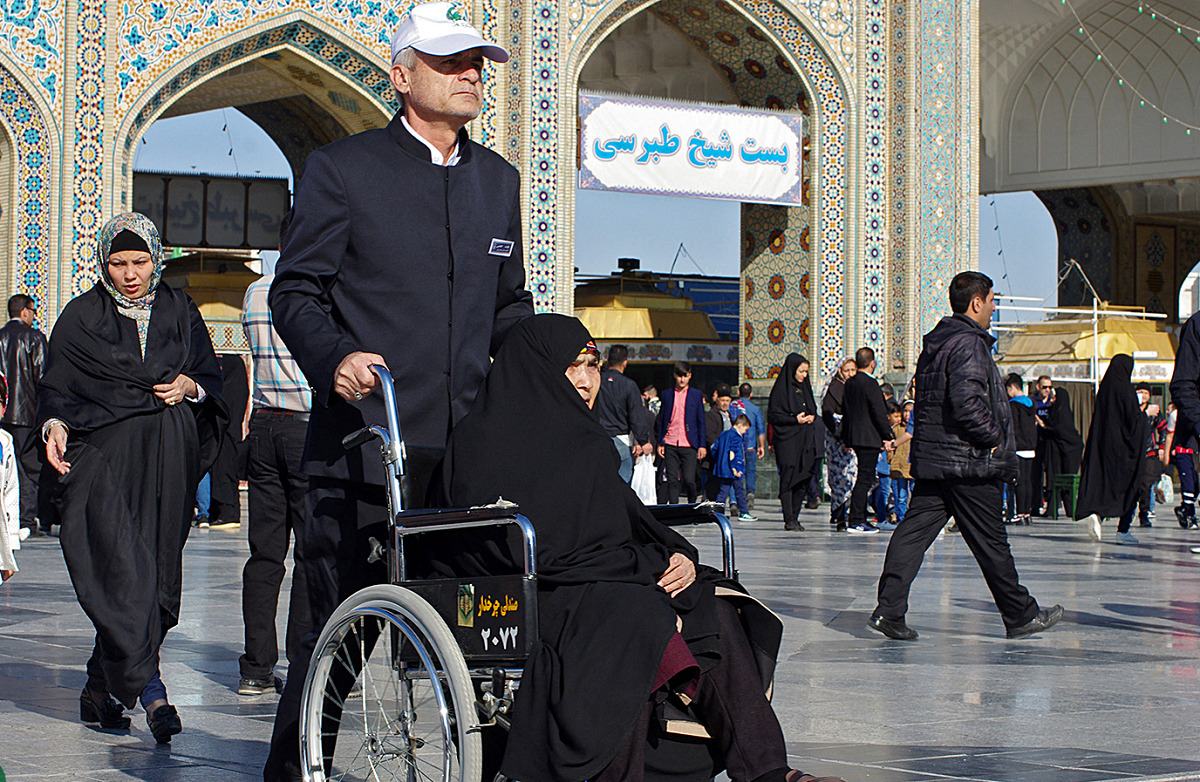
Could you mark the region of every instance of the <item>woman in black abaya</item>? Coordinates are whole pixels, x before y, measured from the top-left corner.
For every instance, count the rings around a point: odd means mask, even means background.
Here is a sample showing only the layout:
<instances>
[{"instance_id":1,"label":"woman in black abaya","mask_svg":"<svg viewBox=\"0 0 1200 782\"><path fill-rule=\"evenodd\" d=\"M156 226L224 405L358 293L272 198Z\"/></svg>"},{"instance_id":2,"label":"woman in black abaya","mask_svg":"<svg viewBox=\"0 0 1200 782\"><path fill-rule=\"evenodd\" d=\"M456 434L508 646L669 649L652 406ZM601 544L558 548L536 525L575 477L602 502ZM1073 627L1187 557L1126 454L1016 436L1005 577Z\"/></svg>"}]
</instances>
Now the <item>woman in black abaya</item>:
<instances>
[{"instance_id":1,"label":"woman in black abaya","mask_svg":"<svg viewBox=\"0 0 1200 782\"><path fill-rule=\"evenodd\" d=\"M1079 472L1081 455L1084 449L1084 444L1076 427L1069 392L1062 385L1054 388L1054 400L1048 412L1043 432L1050 446L1047 458L1047 486L1051 490L1058 475L1072 475ZM1074 509L1066 508L1069 514L1074 514ZM1070 495L1062 495L1066 503Z\"/></svg>"},{"instance_id":2,"label":"woman in black abaya","mask_svg":"<svg viewBox=\"0 0 1200 782\"><path fill-rule=\"evenodd\" d=\"M788 355L770 393L767 419L773 428L773 444L780 477L780 492L785 530L803 531L797 516L806 497L815 465L815 422L818 412L809 379L810 364L805 357L793 353Z\"/></svg>"},{"instance_id":3,"label":"woman in black abaya","mask_svg":"<svg viewBox=\"0 0 1200 782\"><path fill-rule=\"evenodd\" d=\"M1149 420L1140 408L1131 378L1134 361L1128 354L1119 354L1112 359L1098 389L1094 413L1083 458L1079 494L1074 515L1078 520L1091 516L1093 538L1100 539L1100 522L1103 518L1120 517L1118 535L1128 534L1133 509L1137 503L1141 465L1146 453L1146 442L1149 435Z\"/></svg>"},{"instance_id":4,"label":"woman in black abaya","mask_svg":"<svg viewBox=\"0 0 1200 782\"><path fill-rule=\"evenodd\" d=\"M688 693L718 746L734 782L794 782L814 779L789 769L781 729L765 697L761 669L770 674L782 627L766 611L750 622L728 600L715 598L718 587L732 585L710 569L696 566L697 552L678 534L655 520L619 476L616 455L591 409L599 389L598 352L580 321L561 315L539 315L523 321L509 333L469 414L457 425L448 442L443 480L452 504L465 507L510 498L533 523L537 533L539 640L525 666L500 773L523 782L602 782L646 779L646 737L654 707L676 690Z\"/></svg>"},{"instance_id":5,"label":"woman in black abaya","mask_svg":"<svg viewBox=\"0 0 1200 782\"><path fill-rule=\"evenodd\" d=\"M121 713L141 699L154 739L165 744L182 726L159 675L159 649L166 631L178 622L181 590L182 549L187 536L196 484L212 461L226 416L221 397L221 375L204 322L191 298L161 282L162 254L157 231L149 219L134 212L115 216L102 230L98 244L100 282L67 304L56 323L50 340L47 370L39 385L38 419L47 461L40 488L42 513L61 525L61 543L76 595L97 630L95 649L87 664L88 679L80 698L81 719L108 728L128 728L130 720Z\"/></svg>"}]
</instances>

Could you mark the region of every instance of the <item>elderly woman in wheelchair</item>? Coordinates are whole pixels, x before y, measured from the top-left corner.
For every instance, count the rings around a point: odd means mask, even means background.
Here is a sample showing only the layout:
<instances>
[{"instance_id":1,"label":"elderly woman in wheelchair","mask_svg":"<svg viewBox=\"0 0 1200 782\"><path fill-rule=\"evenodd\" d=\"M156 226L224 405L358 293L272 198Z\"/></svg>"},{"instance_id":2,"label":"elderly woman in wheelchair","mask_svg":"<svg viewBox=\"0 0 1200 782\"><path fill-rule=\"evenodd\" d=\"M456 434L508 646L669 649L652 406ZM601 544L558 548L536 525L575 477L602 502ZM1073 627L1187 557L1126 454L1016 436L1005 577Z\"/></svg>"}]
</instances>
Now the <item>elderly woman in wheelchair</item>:
<instances>
[{"instance_id":1,"label":"elderly woman in wheelchair","mask_svg":"<svg viewBox=\"0 0 1200 782\"><path fill-rule=\"evenodd\" d=\"M502 498L517 504L536 536L536 595L536 615L523 625L534 630L515 694L505 715L486 714L482 704L501 702L510 690L499 667L466 673L427 659L429 674L405 674L415 655L391 651L391 668L402 681L434 683L472 676L473 692L458 698L442 697L430 706L458 731L446 745L445 776L476 782L476 775L531 782L616 782L620 780L706 780L725 769L733 782L815 782L817 778L789 767L782 730L767 697L782 632L782 623L731 579L701 564L694 546L650 512L619 477L615 451L590 410L599 391L598 352L585 327L576 318L540 314L521 323L509 333L469 414L455 427L446 450L441 490L450 506L479 508ZM522 541L518 526L484 527L468 521L473 528L407 539L403 556L412 577L453 582L512 569L532 552L532 533ZM363 741L344 750L347 767L360 760L370 780L386 758L409 754L409 779L436 776L414 748L424 742L393 738L421 712L407 696L395 699L398 716L374 720L363 704ZM347 661L345 679L359 678L365 697L374 680L364 665L376 638L401 650L416 636L398 619L390 631L335 630L336 613L316 650ZM353 700L309 674L316 696L306 698L305 712L322 730L301 730L316 742L338 732L338 715L356 710ZM458 637L465 622L505 606L459 586ZM507 724L507 737L499 728L481 727L483 758L451 764L449 754L479 740L470 734L490 719ZM323 777L319 752L309 767L312 778ZM327 752L323 778L343 778L332 772ZM468 713L477 703L482 719ZM521 597L503 599L515 608Z\"/></svg>"}]
</instances>

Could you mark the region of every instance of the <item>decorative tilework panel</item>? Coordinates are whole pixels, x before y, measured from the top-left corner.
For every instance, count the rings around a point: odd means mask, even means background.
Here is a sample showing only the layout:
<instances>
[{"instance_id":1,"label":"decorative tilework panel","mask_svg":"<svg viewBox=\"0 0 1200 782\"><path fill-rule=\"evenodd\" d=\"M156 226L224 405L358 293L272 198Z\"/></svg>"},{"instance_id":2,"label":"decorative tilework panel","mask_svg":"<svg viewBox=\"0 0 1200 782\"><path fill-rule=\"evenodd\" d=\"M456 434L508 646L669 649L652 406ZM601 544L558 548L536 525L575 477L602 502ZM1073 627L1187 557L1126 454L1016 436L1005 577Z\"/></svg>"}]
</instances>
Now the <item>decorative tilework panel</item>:
<instances>
[{"instance_id":1,"label":"decorative tilework panel","mask_svg":"<svg viewBox=\"0 0 1200 782\"><path fill-rule=\"evenodd\" d=\"M107 16L105 0L81 0L78 9L74 96L74 168L72 220L73 242L70 296L80 294L95 281L95 240L101 225L104 142L104 68L106 60L106 36Z\"/></svg>"},{"instance_id":2,"label":"decorative tilework panel","mask_svg":"<svg viewBox=\"0 0 1200 782\"><path fill-rule=\"evenodd\" d=\"M1109 301L1113 300L1113 285L1115 234L1107 213L1090 188L1067 189L1035 192L1052 216L1057 231L1059 248L1058 275L1060 279L1066 272L1068 261L1073 258L1081 265L1102 299ZM1058 306L1092 306L1093 296L1077 272L1067 277L1058 287Z\"/></svg>"},{"instance_id":3,"label":"decorative tilework panel","mask_svg":"<svg viewBox=\"0 0 1200 782\"><path fill-rule=\"evenodd\" d=\"M25 292L43 305L47 300L52 266L49 232L51 197L50 129L30 94L6 69L0 67L0 115L10 132L15 163L12 167L17 185L17 200L11 207L12 243L1 251L13 252L12 277L6 281L11 292Z\"/></svg>"},{"instance_id":4,"label":"decorative tilework panel","mask_svg":"<svg viewBox=\"0 0 1200 782\"><path fill-rule=\"evenodd\" d=\"M121 117L154 80L192 53L272 17L295 11L297 4L289 0L204 0L200 2L174 2L170 0L126 1L120 6L115 44L116 106L117 116ZM326 23L344 31L348 36L379 56L382 60L371 64L377 67L388 60L391 34L399 20L415 3L408 0L385 2L381 0L307 0L303 9ZM460 11L469 19L472 9L463 4Z\"/></svg>"},{"instance_id":5,"label":"decorative tilework panel","mask_svg":"<svg viewBox=\"0 0 1200 782\"><path fill-rule=\"evenodd\" d=\"M838 57L846 72L853 73L855 69L854 0L794 0L785 6L770 0L740 0L739 4L752 12L777 32L790 30L788 19L792 13L803 14L810 24L811 29L818 30L829 43L831 53ZM576 43L587 24L601 12L612 15L611 0L570 0L567 4L567 40L572 46ZM794 42L784 37L788 43ZM688 4L697 7L701 4Z\"/></svg>"},{"instance_id":6,"label":"decorative tilework panel","mask_svg":"<svg viewBox=\"0 0 1200 782\"><path fill-rule=\"evenodd\" d=\"M810 304L810 284L809 211L807 207L787 207L757 204L742 204L742 265L743 299L741 309L742 337L741 376L746 379L767 380L775 375L789 352L809 355L811 339L809 314Z\"/></svg>"},{"instance_id":7,"label":"decorative tilework panel","mask_svg":"<svg viewBox=\"0 0 1200 782\"><path fill-rule=\"evenodd\" d=\"M754 25L728 3L709 0L664 0L651 9L656 16L702 50L725 76L742 105L784 111L795 111L800 107L804 84L783 53Z\"/></svg>"},{"instance_id":8,"label":"decorative tilework panel","mask_svg":"<svg viewBox=\"0 0 1200 782\"><path fill-rule=\"evenodd\" d=\"M508 104L507 146L501 146L498 138L496 148L498 152L505 153L508 161L522 171L521 153L523 118L522 83L522 65L525 61L523 13L525 7L522 0L511 0L507 3L509 18L509 33L508 46L512 57L507 72Z\"/></svg>"},{"instance_id":9,"label":"decorative tilework panel","mask_svg":"<svg viewBox=\"0 0 1200 782\"><path fill-rule=\"evenodd\" d=\"M570 156L564 161L559 158L558 120L559 106L559 8L556 0L534 0L532 7L532 28L530 32L530 72L526 99L531 109L528 120L532 138L528 171L530 199L530 232L527 255L528 285L533 295L537 312L555 312L557 279L556 270L558 171L560 163L569 166L573 164ZM574 106L567 106L564 111L574 111Z\"/></svg>"},{"instance_id":10,"label":"decorative tilework panel","mask_svg":"<svg viewBox=\"0 0 1200 782\"><path fill-rule=\"evenodd\" d=\"M921 283L918 307L921 331L925 330L947 311L945 291L951 277L958 271L961 223L967 216L966 194L960 186L962 181L960 123L969 91L968 85L964 84L964 54L968 45L960 28L961 5L971 0L938 0L919 2L917 13L919 31L917 89L920 108L918 115L918 234Z\"/></svg>"},{"instance_id":11,"label":"decorative tilework panel","mask_svg":"<svg viewBox=\"0 0 1200 782\"><path fill-rule=\"evenodd\" d=\"M477 121L479 129L477 141L481 144L490 148L497 148L497 84L502 90L505 86L502 81L502 77L494 68L486 73L483 84L484 109ZM485 0L482 5L482 12L476 16L479 20L477 27L487 40L495 41L504 46L500 34L501 11L498 7L497 0ZM516 62L511 62L504 67L513 68L518 67Z\"/></svg>"},{"instance_id":12,"label":"decorative tilework panel","mask_svg":"<svg viewBox=\"0 0 1200 782\"><path fill-rule=\"evenodd\" d=\"M888 179L888 85L890 73L888 66L888 12L886 0L864 0L863 31L865 44L862 86L864 142L863 146L864 196L862 203L862 286L859 296L862 303L862 342L884 355L888 334L886 328L887 298L889 289L888 268Z\"/></svg>"},{"instance_id":13,"label":"decorative tilework panel","mask_svg":"<svg viewBox=\"0 0 1200 782\"><path fill-rule=\"evenodd\" d=\"M908 180L907 173L909 107L908 88L909 37L906 0L890 0L891 99L890 112L891 121L890 156L888 160L889 174L891 221L890 244L891 248L890 287L891 355L892 367L903 366L909 369L908 343L908 272L911 266L908 260Z\"/></svg>"},{"instance_id":14,"label":"decorative tilework panel","mask_svg":"<svg viewBox=\"0 0 1200 782\"><path fill-rule=\"evenodd\" d=\"M0 50L10 57L36 85L48 103L57 108L63 71L63 54L66 0L13 0L3 4L3 13L0 17Z\"/></svg>"}]
</instances>

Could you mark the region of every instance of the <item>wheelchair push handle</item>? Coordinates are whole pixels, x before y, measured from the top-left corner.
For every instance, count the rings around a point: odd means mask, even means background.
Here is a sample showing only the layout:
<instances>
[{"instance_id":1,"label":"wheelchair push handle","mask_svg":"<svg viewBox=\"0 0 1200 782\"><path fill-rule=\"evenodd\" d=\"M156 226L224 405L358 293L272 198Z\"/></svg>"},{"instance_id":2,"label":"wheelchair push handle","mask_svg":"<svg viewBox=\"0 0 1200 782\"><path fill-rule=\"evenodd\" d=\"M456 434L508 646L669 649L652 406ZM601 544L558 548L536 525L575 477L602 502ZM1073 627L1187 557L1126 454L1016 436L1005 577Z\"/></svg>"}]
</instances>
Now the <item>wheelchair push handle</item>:
<instances>
[{"instance_id":1,"label":"wheelchair push handle","mask_svg":"<svg viewBox=\"0 0 1200 782\"><path fill-rule=\"evenodd\" d=\"M379 439L381 443L381 455L384 463L387 481L386 485L393 514L403 510L400 479L404 474L405 450L398 415L398 406L393 378L388 368L380 364L371 364L370 369L380 378L380 391L383 395L386 418L386 427L374 423L343 437L342 444L347 451L361 446L373 439Z\"/></svg>"}]
</instances>

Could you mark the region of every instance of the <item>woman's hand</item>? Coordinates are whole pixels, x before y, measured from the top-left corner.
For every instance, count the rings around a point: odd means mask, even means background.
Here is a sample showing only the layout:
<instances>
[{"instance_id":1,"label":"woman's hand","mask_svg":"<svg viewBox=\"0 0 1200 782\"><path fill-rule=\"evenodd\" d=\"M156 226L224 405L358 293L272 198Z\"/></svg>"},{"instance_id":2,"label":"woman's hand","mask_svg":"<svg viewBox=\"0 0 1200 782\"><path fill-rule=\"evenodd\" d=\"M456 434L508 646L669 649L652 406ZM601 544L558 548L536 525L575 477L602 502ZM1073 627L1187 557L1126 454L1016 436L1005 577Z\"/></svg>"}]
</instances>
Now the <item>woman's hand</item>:
<instances>
[{"instance_id":1,"label":"woman's hand","mask_svg":"<svg viewBox=\"0 0 1200 782\"><path fill-rule=\"evenodd\" d=\"M198 387L194 380L180 373L171 383L163 384L158 384L153 387L155 395L169 405L175 405L187 398L195 398L198 394Z\"/></svg>"},{"instance_id":2,"label":"woman's hand","mask_svg":"<svg viewBox=\"0 0 1200 782\"><path fill-rule=\"evenodd\" d=\"M671 555L668 568L658 582L658 586L664 589L670 597L675 597L695 581L696 573L695 564L683 554L676 552Z\"/></svg>"},{"instance_id":3,"label":"woman's hand","mask_svg":"<svg viewBox=\"0 0 1200 782\"><path fill-rule=\"evenodd\" d=\"M50 427L46 440L46 451L47 459L51 466L62 475L68 474L71 466L65 459L68 435L66 429L62 426L56 424Z\"/></svg>"}]
</instances>

